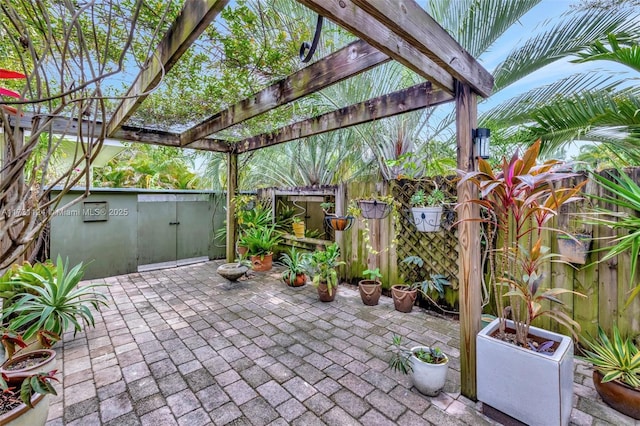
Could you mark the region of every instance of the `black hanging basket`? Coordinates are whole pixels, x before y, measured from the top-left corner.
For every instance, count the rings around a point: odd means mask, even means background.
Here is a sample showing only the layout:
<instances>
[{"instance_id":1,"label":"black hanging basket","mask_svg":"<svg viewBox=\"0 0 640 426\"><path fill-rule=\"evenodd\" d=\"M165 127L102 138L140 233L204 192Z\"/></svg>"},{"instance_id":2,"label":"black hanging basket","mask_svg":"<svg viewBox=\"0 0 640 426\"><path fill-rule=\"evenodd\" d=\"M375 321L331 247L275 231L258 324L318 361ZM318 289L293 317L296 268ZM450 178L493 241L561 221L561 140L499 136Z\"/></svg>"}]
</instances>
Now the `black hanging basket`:
<instances>
[{"instance_id":1,"label":"black hanging basket","mask_svg":"<svg viewBox=\"0 0 640 426\"><path fill-rule=\"evenodd\" d=\"M363 218L368 219L382 219L388 216L391 210L391 205L387 203L376 200L360 200L358 202Z\"/></svg>"},{"instance_id":2,"label":"black hanging basket","mask_svg":"<svg viewBox=\"0 0 640 426\"><path fill-rule=\"evenodd\" d=\"M354 216L345 216L327 215L324 219L326 225L335 231L345 231L349 229L352 225L354 220Z\"/></svg>"}]
</instances>

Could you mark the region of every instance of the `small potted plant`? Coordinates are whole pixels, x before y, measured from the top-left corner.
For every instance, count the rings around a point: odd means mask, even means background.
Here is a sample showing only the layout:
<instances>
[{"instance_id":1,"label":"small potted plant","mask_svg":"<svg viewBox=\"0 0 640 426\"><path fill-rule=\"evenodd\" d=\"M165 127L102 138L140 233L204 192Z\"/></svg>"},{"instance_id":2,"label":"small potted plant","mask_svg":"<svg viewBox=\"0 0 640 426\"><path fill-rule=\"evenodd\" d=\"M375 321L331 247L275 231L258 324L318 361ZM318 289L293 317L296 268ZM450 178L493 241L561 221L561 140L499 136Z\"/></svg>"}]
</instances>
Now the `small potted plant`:
<instances>
[{"instance_id":1,"label":"small potted plant","mask_svg":"<svg viewBox=\"0 0 640 426\"><path fill-rule=\"evenodd\" d=\"M346 263L338 260L340 256L340 249L337 243L333 243L324 250L318 250L306 256L305 263L305 267L307 271L313 278L313 285L317 288L319 300L323 302L329 302L334 300L338 285L338 276L336 268Z\"/></svg>"},{"instance_id":2,"label":"small potted plant","mask_svg":"<svg viewBox=\"0 0 640 426\"><path fill-rule=\"evenodd\" d=\"M417 190L410 199L410 203L412 206L412 212L416 228L421 232L437 232L440 228L443 206L445 199L445 195L443 191L436 187L431 193L427 195L424 190Z\"/></svg>"},{"instance_id":3,"label":"small potted plant","mask_svg":"<svg viewBox=\"0 0 640 426\"><path fill-rule=\"evenodd\" d=\"M594 366L593 381L596 390L605 403L620 412L635 419L640 420L640 351L630 338L623 339L616 325L613 329L613 339L609 339L606 333L599 327L598 339L594 340L588 339L583 339L586 345L585 357L578 357Z\"/></svg>"},{"instance_id":4,"label":"small potted plant","mask_svg":"<svg viewBox=\"0 0 640 426\"><path fill-rule=\"evenodd\" d=\"M296 238L304 238L305 236L305 224L303 220L296 216L291 217L293 232Z\"/></svg>"},{"instance_id":5,"label":"small potted plant","mask_svg":"<svg viewBox=\"0 0 640 426\"><path fill-rule=\"evenodd\" d=\"M428 396L437 396L445 385L448 368L449 358L437 347L419 346L415 346L409 349L404 345L400 336L394 335L391 347L393 354L389 361L389 365L393 370L406 374L411 373L413 385L422 393Z\"/></svg>"},{"instance_id":6,"label":"small potted plant","mask_svg":"<svg viewBox=\"0 0 640 426\"><path fill-rule=\"evenodd\" d=\"M262 272L271 270L273 259L273 248L282 241L281 234L275 229L275 225L269 226L260 226L249 229L245 235L244 240L248 248L253 270Z\"/></svg>"},{"instance_id":7,"label":"small potted plant","mask_svg":"<svg viewBox=\"0 0 640 426\"><path fill-rule=\"evenodd\" d=\"M418 287L418 283L413 283L409 284L405 283L397 283L390 288L395 309L400 312L407 313L411 312L417 298Z\"/></svg>"},{"instance_id":8,"label":"small potted plant","mask_svg":"<svg viewBox=\"0 0 640 426\"><path fill-rule=\"evenodd\" d=\"M372 306L377 305L382 291L382 284L380 280L382 276L378 267L374 269L368 269L362 272L366 279L360 280L358 285L359 291L362 301L365 305Z\"/></svg>"},{"instance_id":9,"label":"small potted plant","mask_svg":"<svg viewBox=\"0 0 640 426\"><path fill-rule=\"evenodd\" d=\"M380 196L367 199L361 199L357 201L359 210L363 218L368 219L382 219L388 216L392 209L394 201L391 196Z\"/></svg>"},{"instance_id":10,"label":"small potted plant","mask_svg":"<svg viewBox=\"0 0 640 426\"><path fill-rule=\"evenodd\" d=\"M285 284L292 287L299 287L305 285L306 281L304 258L303 253L299 252L295 247L291 247L288 253L283 253L281 256L280 261L286 268L282 274L282 278Z\"/></svg>"},{"instance_id":11,"label":"small potted plant","mask_svg":"<svg viewBox=\"0 0 640 426\"><path fill-rule=\"evenodd\" d=\"M349 214L346 216L340 216L333 212L332 211L335 205L334 203L330 202L320 203L320 207L321 207L325 215L324 219L327 226L336 231L343 231L348 230L351 226L354 220L354 216Z\"/></svg>"}]
</instances>

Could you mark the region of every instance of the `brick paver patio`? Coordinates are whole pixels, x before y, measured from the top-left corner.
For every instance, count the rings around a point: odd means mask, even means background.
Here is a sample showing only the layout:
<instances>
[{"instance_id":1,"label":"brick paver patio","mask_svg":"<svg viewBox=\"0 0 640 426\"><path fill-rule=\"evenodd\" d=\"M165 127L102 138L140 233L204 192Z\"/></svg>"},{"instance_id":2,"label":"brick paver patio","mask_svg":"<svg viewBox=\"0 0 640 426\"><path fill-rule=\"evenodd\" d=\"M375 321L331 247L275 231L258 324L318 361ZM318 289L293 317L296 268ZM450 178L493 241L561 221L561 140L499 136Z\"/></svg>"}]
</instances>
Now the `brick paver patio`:
<instances>
[{"instance_id":1,"label":"brick paver patio","mask_svg":"<svg viewBox=\"0 0 640 426\"><path fill-rule=\"evenodd\" d=\"M417 308L409 315L396 312L390 299L382 296L380 306L368 307L361 303L357 290L342 285L335 301L327 304L319 302L314 288L309 285L296 289L287 287L279 281L277 273L257 274L246 282L228 283L214 272L220 261L171 269L105 278L112 301L110 308L97 315L96 327L75 337L68 335L58 352L63 371L58 397L52 398L48 425L183 425L194 426L214 424L257 425L352 425L485 425L494 423L478 412L480 405L459 394L459 330L457 322L434 317ZM387 348L394 333L403 335L412 342L440 346L451 358L446 391L436 398L429 398L412 389L409 378L389 370ZM572 423L577 425L640 424L612 410L599 400L592 386L589 369L576 362L576 382Z\"/></svg>"}]
</instances>

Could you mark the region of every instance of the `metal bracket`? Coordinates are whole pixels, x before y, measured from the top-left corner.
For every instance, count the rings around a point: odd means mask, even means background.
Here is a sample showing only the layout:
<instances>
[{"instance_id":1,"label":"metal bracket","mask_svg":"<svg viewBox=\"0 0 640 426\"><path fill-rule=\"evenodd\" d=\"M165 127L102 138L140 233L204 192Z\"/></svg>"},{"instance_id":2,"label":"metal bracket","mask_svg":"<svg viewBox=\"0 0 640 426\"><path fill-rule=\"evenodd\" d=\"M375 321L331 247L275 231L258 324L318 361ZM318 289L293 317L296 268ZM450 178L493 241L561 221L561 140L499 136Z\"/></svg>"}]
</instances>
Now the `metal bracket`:
<instances>
[{"instance_id":1,"label":"metal bracket","mask_svg":"<svg viewBox=\"0 0 640 426\"><path fill-rule=\"evenodd\" d=\"M319 42L323 21L323 16L318 15L317 23L313 40L311 44L307 42L303 42L300 48L299 54L301 62L306 63L310 61L316 49ZM305 52L308 48L308 51L305 55Z\"/></svg>"}]
</instances>

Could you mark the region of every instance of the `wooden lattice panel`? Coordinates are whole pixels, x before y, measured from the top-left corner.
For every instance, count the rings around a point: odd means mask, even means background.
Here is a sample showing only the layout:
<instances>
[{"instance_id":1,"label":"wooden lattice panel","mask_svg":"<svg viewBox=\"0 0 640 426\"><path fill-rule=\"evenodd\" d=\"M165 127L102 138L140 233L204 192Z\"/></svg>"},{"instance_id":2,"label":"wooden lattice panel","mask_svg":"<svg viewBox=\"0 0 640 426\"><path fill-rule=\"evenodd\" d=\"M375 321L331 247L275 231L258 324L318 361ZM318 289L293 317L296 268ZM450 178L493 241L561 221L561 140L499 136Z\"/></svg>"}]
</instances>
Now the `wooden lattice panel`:
<instances>
[{"instance_id":1,"label":"wooden lattice panel","mask_svg":"<svg viewBox=\"0 0 640 426\"><path fill-rule=\"evenodd\" d=\"M396 235L397 241L397 254L399 274L408 282L420 281L429 278L431 274L443 274L449 279L454 289L458 289L458 261L459 251L457 231L457 227L451 226L457 221L453 205L456 200L456 183L454 177L443 178L439 177L431 180L398 180L391 183L392 195L401 206ZM452 203L444 208L441 231L425 233L418 232L413 221L410 202L411 196L418 190L423 189L427 194L433 190L436 184L446 194L447 200ZM407 265L401 261L409 256L420 256L424 261L424 266L420 269L414 265Z\"/></svg>"}]
</instances>

